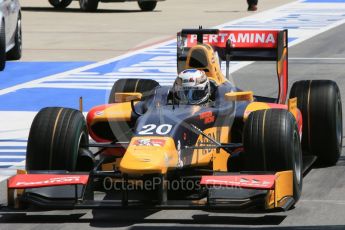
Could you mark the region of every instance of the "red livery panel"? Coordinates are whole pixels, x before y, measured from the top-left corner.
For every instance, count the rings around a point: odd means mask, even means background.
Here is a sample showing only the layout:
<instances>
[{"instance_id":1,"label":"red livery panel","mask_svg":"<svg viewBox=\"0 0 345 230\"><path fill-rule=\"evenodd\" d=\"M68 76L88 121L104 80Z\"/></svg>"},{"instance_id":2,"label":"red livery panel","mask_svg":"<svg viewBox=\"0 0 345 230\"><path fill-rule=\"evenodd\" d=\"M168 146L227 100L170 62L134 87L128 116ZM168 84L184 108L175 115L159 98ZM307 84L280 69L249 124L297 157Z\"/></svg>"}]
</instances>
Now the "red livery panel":
<instances>
[{"instance_id":1,"label":"red livery panel","mask_svg":"<svg viewBox=\"0 0 345 230\"><path fill-rule=\"evenodd\" d=\"M54 186L70 185L74 185L79 184L85 185L88 183L89 175L82 175L50 174L18 174L18 175L11 177L8 181L8 188L15 189L21 189L34 188Z\"/></svg>"},{"instance_id":2,"label":"red livery panel","mask_svg":"<svg viewBox=\"0 0 345 230\"><path fill-rule=\"evenodd\" d=\"M226 47L227 40L230 40L233 47L236 48L276 48L277 46L278 31L260 30L235 30L237 31L231 30L220 30L218 34L205 34L203 37L203 43L212 45L218 47ZM187 40L187 47L194 47L197 43L197 35L188 35Z\"/></svg>"}]
</instances>

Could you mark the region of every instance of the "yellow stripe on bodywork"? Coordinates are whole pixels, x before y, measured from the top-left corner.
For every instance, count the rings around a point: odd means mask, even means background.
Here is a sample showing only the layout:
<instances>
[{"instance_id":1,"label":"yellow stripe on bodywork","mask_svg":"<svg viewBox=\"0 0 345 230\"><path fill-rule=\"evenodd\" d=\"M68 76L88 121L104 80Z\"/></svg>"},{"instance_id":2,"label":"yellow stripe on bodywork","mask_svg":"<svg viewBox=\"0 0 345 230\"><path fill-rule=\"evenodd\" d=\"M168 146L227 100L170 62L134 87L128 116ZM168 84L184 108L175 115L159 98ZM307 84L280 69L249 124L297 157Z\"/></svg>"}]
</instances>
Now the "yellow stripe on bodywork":
<instances>
[{"instance_id":1,"label":"yellow stripe on bodywork","mask_svg":"<svg viewBox=\"0 0 345 230\"><path fill-rule=\"evenodd\" d=\"M250 113L255 111L268 109L271 108L267 103L261 102L253 102L251 103L246 107L243 118L244 121L247 120L248 117Z\"/></svg>"},{"instance_id":2,"label":"yellow stripe on bodywork","mask_svg":"<svg viewBox=\"0 0 345 230\"><path fill-rule=\"evenodd\" d=\"M115 102L119 103L124 102L137 101L141 100L142 96L142 93L134 92L124 92L120 93L115 93Z\"/></svg>"}]
</instances>

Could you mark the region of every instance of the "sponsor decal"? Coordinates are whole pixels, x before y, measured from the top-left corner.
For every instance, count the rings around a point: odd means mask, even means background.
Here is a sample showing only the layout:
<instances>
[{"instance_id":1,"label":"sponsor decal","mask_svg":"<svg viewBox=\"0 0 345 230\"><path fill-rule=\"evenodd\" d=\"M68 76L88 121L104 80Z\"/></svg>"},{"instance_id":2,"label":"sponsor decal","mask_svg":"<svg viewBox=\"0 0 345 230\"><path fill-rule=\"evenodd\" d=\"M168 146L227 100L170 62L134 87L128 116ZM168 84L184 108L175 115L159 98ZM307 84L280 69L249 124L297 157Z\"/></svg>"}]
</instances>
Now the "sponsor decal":
<instances>
[{"instance_id":1,"label":"sponsor decal","mask_svg":"<svg viewBox=\"0 0 345 230\"><path fill-rule=\"evenodd\" d=\"M200 119L204 121L204 125L205 124L213 123L215 121L215 117L212 112L213 111L206 111L208 112L204 112L199 115Z\"/></svg>"},{"instance_id":2,"label":"sponsor decal","mask_svg":"<svg viewBox=\"0 0 345 230\"><path fill-rule=\"evenodd\" d=\"M210 34L212 35L205 34L203 37L203 43L208 44L219 47L226 47L227 40L230 40L232 47L245 48L258 48L256 47L265 48L275 48L277 39L277 31L236 31L222 30L217 34ZM188 35L187 38L187 47L191 47L197 45L197 35Z\"/></svg>"},{"instance_id":3,"label":"sponsor decal","mask_svg":"<svg viewBox=\"0 0 345 230\"><path fill-rule=\"evenodd\" d=\"M237 187L263 189L271 189L274 187L275 179L275 175L229 175L227 176L203 176L201 180L201 184L203 185L207 185L233 187Z\"/></svg>"},{"instance_id":4,"label":"sponsor decal","mask_svg":"<svg viewBox=\"0 0 345 230\"><path fill-rule=\"evenodd\" d=\"M214 123L213 122L215 121L215 117L213 116L209 117L208 117L204 119L204 124Z\"/></svg>"},{"instance_id":5,"label":"sponsor decal","mask_svg":"<svg viewBox=\"0 0 345 230\"><path fill-rule=\"evenodd\" d=\"M196 146L204 146L202 147L208 146L212 146L213 144L209 139L203 136L200 136L198 142L197 140ZM211 153L214 150L211 148L207 148L203 149L198 150L198 152L201 151L201 154L204 155ZM218 139L217 133L212 131L213 132L207 133L205 134L211 138L211 139L216 140Z\"/></svg>"},{"instance_id":6,"label":"sponsor decal","mask_svg":"<svg viewBox=\"0 0 345 230\"><path fill-rule=\"evenodd\" d=\"M136 146L152 146L163 147L165 144L166 140L160 139L156 139L146 138L144 139L138 139L134 141L133 145Z\"/></svg>"},{"instance_id":7,"label":"sponsor decal","mask_svg":"<svg viewBox=\"0 0 345 230\"><path fill-rule=\"evenodd\" d=\"M213 116L213 112L211 111L206 111L208 112L204 112L199 115L200 119L203 119Z\"/></svg>"},{"instance_id":8,"label":"sponsor decal","mask_svg":"<svg viewBox=\"0 0 345 230\"><path fill-rule=\"evenodd\" d=\"M88 175L65 175L67 176L62 175L42 174L22 174L14 176L13 177L9 179L9 188L30 188L41 187L54 186L65 185L86 184L88 180Z\"/></svg>"},{"instance_id":9,"label":"sponsor decal","mask_svg":"<svg viewBox=\"0 0 345 230\"><path fill-rule=\"evenodd\" d=\"M97 111L95 114L95 115L100 116L104 115L104 111Z\"/></svg>"},{"instance_id":10,"label":"sponsor decal","mask_svg":"<svg viewBox=\"0 0 345 230\"><path fill-rule=\"evenodd\" d=\"M36 185L51 184L60 183L69 182L73 182L77 183L80 182L80 177L78 176L73 176L69 177L64 177L50 178L46 180L40 181L29 182L23 181L19 181L14 185L19 186L25 186Z\"/></svg>"}]
</instances>

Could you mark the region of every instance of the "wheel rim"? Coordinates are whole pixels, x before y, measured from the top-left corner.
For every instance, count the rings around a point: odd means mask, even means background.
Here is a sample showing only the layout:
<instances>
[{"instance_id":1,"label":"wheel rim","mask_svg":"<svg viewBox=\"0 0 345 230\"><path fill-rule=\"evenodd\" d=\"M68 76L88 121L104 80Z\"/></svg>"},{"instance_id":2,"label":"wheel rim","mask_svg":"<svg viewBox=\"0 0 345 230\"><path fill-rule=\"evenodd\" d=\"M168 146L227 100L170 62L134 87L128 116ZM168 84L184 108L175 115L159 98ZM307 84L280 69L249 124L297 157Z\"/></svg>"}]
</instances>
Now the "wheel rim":
<instances>
[{"instance_id":1,"label":"wheel rim","mask_svg":"<svg viewBox=\"0 0 345 230\"><path fill-rule=\"evenodd\" d=\"M21 19L19 19L17 25L18 26L17 33L19 48L19 50L22 50L22 34L21 23Z\"/></svg>"},{"instance_id":2,"label":"wheel rim","mask_svg":"<svg viewBox=\"0 0 345 230\"><path fill-rule=\"evenodd\" d=\"M299 144L300 145L297 131L295 129L293 137L294 149L294 159L295 157L294 164L294 170L295 172L298 185L300 185L301 181L302 174L302 170L301 153L301 148L299 148Z\"/></svg>"},{"instance_id":3,"label":"wheel rim","mask_svg":"<svg viewBox=\"0 0 345 230\"><path fill-rule=\"evenodd\" d=\"M336 132L338 144L339 149L341 150L342 146L342 109L340 97L338 96L337 104L336 109L337 107L336 116Z\"/></svg>"},{"instance_id":4,"label":"wheel rim","mask_svg":"<svg viewBox=\"0 0 345 230\"><path fill-rule=\"evenodd\" d=\"M81 5L80 3L80 5L84 8L87 6L87 2L89 1L86 0L80 0Z\"/></svg>"}]
</instances>

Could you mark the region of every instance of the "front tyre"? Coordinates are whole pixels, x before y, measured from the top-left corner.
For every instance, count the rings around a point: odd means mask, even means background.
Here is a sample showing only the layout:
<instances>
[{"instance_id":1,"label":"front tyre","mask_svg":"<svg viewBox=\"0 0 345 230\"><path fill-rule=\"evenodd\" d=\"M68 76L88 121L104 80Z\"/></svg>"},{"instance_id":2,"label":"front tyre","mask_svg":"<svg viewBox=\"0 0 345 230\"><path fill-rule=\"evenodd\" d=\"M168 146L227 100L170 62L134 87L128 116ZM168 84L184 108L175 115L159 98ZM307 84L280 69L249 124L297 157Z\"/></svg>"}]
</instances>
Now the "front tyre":
<instances>
[{"instance_id":1,"label":"front tyre","mask_svg":"<svg viewBox=\"0 0 345 230\"><path fill-rule=\"evenodd\" d=\"M152 1L138 0L138 4L141 10L144 11L153 11L155 8L157 4L157 1Z\"/></svg>"},{"instance_id":2,"label":"front tyre","mask_svg":"<svg viewBox=\"0 0 345 230\"><path fill-rule=\"evenodd\" d=\"M302 153L297 125L294 117L289 111L281 109L271 109L267 110L261 110L252 112L245 123L243 136L244 154L245 171L271 171L276 172L280 171L293 170L293 197L296 203L299 199L301 194L303 181L302 170Z\"/></svg>"},{"instance_id":3,"label":"front tyre","mask_svg":"<svg viewBox=\"0 0 345 230\"><path fill-rule=\"evenodd\" d=\"M35 117L31 126L28 141L26 159L26 170L58 170L77 171L77 166L79 153L88 145L89 141L88 133L86 123L84 117L80 111L74 109L55 107L48 107L39 111Z\"/></svg>"}]
</instances>

